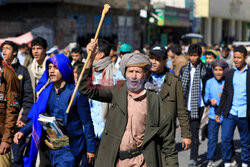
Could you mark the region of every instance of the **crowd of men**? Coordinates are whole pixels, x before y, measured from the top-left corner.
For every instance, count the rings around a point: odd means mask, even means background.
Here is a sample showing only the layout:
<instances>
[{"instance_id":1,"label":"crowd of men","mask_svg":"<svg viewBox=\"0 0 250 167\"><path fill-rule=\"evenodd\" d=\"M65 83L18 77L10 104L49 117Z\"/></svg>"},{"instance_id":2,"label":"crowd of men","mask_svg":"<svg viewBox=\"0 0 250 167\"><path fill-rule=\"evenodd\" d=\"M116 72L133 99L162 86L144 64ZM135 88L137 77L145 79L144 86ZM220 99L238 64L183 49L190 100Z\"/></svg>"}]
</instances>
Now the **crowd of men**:
<instances>
[{"instance_id":1,"label":"crowd of men","mask_svg":"<svg viewBox=\"0 0 250 167\"><path fill-rule=\"evenodd\" d=\"M244 46L208 46L204 44L192 44L187 46L175 44L171 44L166 47L160 44L145 47L143 50L133 49L129 44L125 43L116 46L103 39L93 40L85 47L90 56L89 62L85 62L86 55L81 47L77 45L65 50L61 53L57 48L48 49L46 40L41 37L37 37L31 43L30 53L28 45L24 44L18 46L10 41L3 42L1 46L0 87L0 166L9 167L37 166L72 167L84 166L109 167L113 166L120 167L159 167L178 167L178 153L175 146L175 137L177 125L181 127L182 146L184 150L190 149L190 161L186 166L191 167L197 166L198 155L200 140L200 130L204 123L207 128L208 145L207 156L207 167L215 167L216 149L220 126L222 145L221 151L224 167L233 167L239 165L243 167L248 167L250 160L250 86L250 73L247 66L249 61L247 50ZM236 162L233 140L236 125L239 131L241 144L241 162ZM69 112L66 111L78 81L79 87ZM84 64L86 68L81 81L78 79ZM204 131L202 138L207 135Z\"/></svg>"}]
</instances>

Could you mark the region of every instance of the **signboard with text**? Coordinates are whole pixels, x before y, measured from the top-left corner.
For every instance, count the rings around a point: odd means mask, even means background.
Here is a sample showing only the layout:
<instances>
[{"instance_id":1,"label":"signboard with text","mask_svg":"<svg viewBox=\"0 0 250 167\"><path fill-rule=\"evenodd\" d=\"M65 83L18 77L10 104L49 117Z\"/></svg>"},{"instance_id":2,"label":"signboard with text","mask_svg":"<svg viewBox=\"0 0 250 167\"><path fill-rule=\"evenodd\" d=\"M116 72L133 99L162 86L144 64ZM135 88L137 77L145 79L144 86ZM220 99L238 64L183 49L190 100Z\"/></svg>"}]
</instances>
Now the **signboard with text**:
<instances>
[{"instance_id":1,"label":"signboard with text","mask_svg":"<svg viewBox=\"0 0 250 167\"><path fill-rule=\"evenodd\" d=\"M156 13L158 17L157 21L157 25L162 26L164 25L164 19L165 21L164 15L165 17L164 10L165 9L156 9L155 12Z\"/></svg>"},{"instance_id":2,"label":"signboard with text","mask_svg":"<svg viewBox=\"0 0 250 167\"><path fill-rule=\"evenodd\" d=\"M176 8L166 7L165 10L165 25L169 26L173 26L188 27L190 26L189 17L189 11L188 9L184 9Z\"/></svg>"},{"instance_id":3,"label":"signboard with text","mask_svg":"<svg viewBox=\"0 0 250 167\"><path fill-rule=\"evenodd\" d=\"M166 7L164 8L159 8L155 9L155 13L157 16L157 25L160 26L172 26L185 27L189 27L190 25L190 10L188 9L176 8L170 7Z\"/></svg>"}]
</instances>

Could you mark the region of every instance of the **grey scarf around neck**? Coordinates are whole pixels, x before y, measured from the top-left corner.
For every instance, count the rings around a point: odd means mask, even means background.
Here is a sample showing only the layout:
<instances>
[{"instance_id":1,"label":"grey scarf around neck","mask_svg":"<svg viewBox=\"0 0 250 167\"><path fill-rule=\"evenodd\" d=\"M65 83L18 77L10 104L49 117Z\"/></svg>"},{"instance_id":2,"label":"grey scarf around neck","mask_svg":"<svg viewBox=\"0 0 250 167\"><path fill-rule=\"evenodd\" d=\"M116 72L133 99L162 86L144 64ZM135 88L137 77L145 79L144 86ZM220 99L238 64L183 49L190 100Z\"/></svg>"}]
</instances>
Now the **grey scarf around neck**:
<instances>
[{"instance_id":1,"label":"grey scarf around neck","mask_svg":"<svg viewBox=\"0 0 250 167\"><path fill-rule=\"evenodd\" d=\"M97 61L93 63L93 67L95 70L96 71L101 71L105 69L108 65L112 63L111 58L112 57L108 56L104 58Z\"/></svg>"},{"instance_id":2,"label":"grey scarf around neck","mask_svg":"<svg viewBox=\"0 0 250 167\"><path fill-rule=\"evenodd\" d=\"M109 81L113 80L113 76L117 73L118 70L115 68L114 67L113 63L112 65L111 57L107 56L109 57L106 57L93 63L94 73L99 72L103 72L101 71L106 70L105 73L105 79L108 81ZM104 121L106 121L106 117L110 107L110 104L108 103L103 102L101 103L102 107L102 116ZM101 83L103 86L112 86L109 84L113 84L111 82L105 82L105 81Z\"/></svg>"}]
</instances>

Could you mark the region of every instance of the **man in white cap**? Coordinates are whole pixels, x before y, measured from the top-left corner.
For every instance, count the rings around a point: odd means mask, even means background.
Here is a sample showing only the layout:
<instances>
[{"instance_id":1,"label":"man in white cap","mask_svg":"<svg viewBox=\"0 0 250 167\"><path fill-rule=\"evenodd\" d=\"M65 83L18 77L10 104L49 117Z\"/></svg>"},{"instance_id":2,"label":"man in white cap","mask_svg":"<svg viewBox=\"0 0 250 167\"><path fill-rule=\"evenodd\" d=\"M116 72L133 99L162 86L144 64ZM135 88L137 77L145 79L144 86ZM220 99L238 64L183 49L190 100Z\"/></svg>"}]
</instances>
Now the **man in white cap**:
<instances>
[{"instance_id":1,"label":"man in white cap","mask_svg":"<svg viewBox=\"0 0 250 167\"><path fill-rule=\"evenodd\" d=\"M53 46L55 47L50 48L46 53L49 57L51 57L59 53L58 46Z\"/></svg>"},{"instance_id":2,"label":"man in white cap","mask_svg":"<svg viewBox=\"0 0 250 167\"><path fill-rule=\"evenodd\" d=\"M120 69L126 80L125 82L120 82L114 87L97 85L93 85L91 76L92 66L96 53L97 42L93 40L87 45L87 51L92 51L90 62L87 64L85 73L82 80L80 81L79 92L83 94L89 98L104 102L111 103L110 109L107 115L106 123L99 147L97 158L95 162L96 167L108 166L125 167L139 166L143 167L150 166L161 166L161 150L165 156L166 164L167 167L178 167L178 157L175 148L174 131L174 122L171 115L158 95L144 88L145 83L149 75L149 71L151 64L146 55L139 53L130 53L123 56L121 60Z\"/></svg>"}]
</instances>

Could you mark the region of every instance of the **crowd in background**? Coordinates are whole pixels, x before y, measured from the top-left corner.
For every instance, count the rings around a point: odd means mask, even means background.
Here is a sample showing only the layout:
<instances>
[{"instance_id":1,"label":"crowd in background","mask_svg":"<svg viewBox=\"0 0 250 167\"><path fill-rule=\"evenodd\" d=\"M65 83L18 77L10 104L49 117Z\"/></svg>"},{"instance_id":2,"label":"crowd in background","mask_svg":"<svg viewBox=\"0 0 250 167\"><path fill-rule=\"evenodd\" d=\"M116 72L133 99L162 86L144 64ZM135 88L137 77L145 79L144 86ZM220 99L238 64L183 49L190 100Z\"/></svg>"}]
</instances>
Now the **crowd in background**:
<instances>
[{"instance_id":1,"label":"crowd in background","mask_svg":"<svg viewBox=\"0 0 250 167\"><path fill-rule=\"evenodd\" d=\"M207 163L208 167L214 166L219 129L221 126L222 146L221 154L225 167L232 167L240 164L244 167L248 166L250 162L250 144L249 123L250 113L249 82L250 48L243 46L234 46L230 44L223 46L217 44L209 45L204 43L187 45L171 44L165 46L158 44L151 46L147 45L143 48L133 49L128 43L112 44L105 40L99 39L96 48L90 44L84 48L75 43L70 43L65 49L59 50L56 46L49 49L45 39L38 37L33 40L30 48L26 43L19 46L10 41L5 41L1 46L2 63L1 70L1 78L5 77L2 73L14 73L12 79L0 82L10 86L12 90L7 90L8 86L0 92L0 108L6 111L1 115L0 130L1 137L0 154L0 165L20 167L26 164L41 166L57 166L61 165L72 166L90 166L94 164L97 149L100 145L99 160L104 150L101 143L103 135L108 132L104 130L106 121L109 121L109 111L114 108L113 102L91 98L87 91L83 88L78 93L70 115L64 115L75 84L87 57L87 53L92 49L95 55L90 73L93 85L111 86L127 79L124 73L122 64L126 56L141 56L150 62L150 69L146 69L148 73L146 80L143 84L143 89L151 90L160 97L174 121L173 132L179 126L181 127L182 145L184 149L191 148L189 167L197 166L198 151L200 141L208 137ZM39 123L34 120L34 116L37 111L46 113L62 120L67 138L60 139L57 149L52 141L42 142L47 137L42 130L38 141L34 136L40 127L33 125ZM241 162L235 162L233 140L234 132L236 125L239 130L241 141ZM135 162L125 160L129 158L119 150L117 161L115 158L115 166L126 166ZM136 164L143 166L148 162L146 155L142 163L137 160L143 151L124 147L128 151L141 152L132 157L136 160ZM162 166L176 166L174 160L162 158ZM56 87L58 83L57 76L68 86ZM144 136L145 129L137 129L133 132ZM170 154L165 150L161 155L174 156L174 152ZM52 86L46 97L47 87ZM40 142L40 147L36 148L36 141ZM82 135L82 141L75 135ZM140 121L130 118L132 122ZM8 68L9 72L5 72L4 68ZM96 166L100 164L97 159ZM120 141L122 145L125 139ZM141 145L135 146L141 149ZM143 130L142 134L137 131ZM14 81L16 77L19 82ZM58 75L55 70L59 70ZM42 101L47 98L47 102ZM12 121L7 122L7 118ZM132 133L133 129L131 124Z\"/></svg>"}]
</instances>

